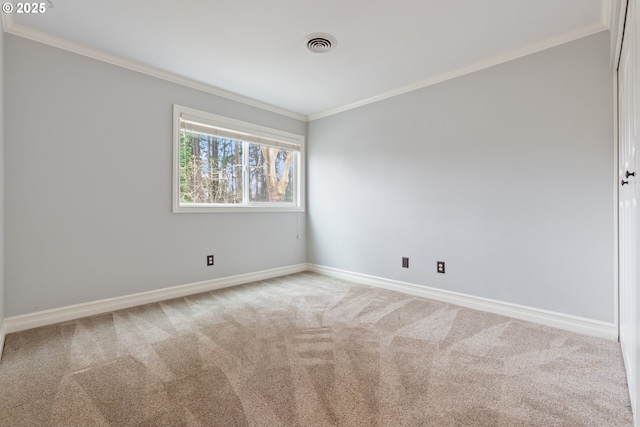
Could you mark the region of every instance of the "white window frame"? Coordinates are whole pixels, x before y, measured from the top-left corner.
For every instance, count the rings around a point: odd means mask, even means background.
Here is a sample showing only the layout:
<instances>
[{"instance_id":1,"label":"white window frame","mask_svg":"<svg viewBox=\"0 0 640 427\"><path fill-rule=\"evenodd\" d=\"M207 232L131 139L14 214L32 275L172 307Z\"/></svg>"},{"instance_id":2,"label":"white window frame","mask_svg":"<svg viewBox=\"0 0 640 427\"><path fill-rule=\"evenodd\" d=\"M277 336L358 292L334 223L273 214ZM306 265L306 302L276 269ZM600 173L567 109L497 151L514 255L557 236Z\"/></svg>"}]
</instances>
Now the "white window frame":
<instances>
[{"instance_id":1,"label":"white window frame","mask_svg":"<svg viewBox=\"0 0 640 427\"><path fill-rule=\"evenodd\" d=\"M304 212L305 200L305 163L305 136L291 133L198 110L180 105L174 104L173 113L173 190L172 201L174 213L241 212ZM236 134L237 140L260 143L261 139L268 141L267 145L276 145L280 142L287 146L296 145L300 147L295 160L294 176L296 197L294 202L279 202L275 203L263 202L249 202L248 191L248 185L243 186L245 192L242 204L226 204L180 203L180 137L181 121L182 117L221 129L227 134ZM247 170L248 150L244 150L245 168L243 168L243 182L247 182Z\"/></svg>"}]
</instances>

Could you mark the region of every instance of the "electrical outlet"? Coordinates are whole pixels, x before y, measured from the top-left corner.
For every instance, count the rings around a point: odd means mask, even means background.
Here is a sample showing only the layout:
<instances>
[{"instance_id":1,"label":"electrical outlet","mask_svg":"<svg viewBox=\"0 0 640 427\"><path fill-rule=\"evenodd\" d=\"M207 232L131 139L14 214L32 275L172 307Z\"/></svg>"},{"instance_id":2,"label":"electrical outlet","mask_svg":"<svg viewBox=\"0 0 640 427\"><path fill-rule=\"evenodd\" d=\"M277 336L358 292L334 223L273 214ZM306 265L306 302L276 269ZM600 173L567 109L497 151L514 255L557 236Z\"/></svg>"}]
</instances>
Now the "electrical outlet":
<instances>
[{"instance_id":1,"label":"electrical outlet","mask_svg":"<svg viewBox=\"0 0 640 427\"><path fill-rule=\"evenodd\" d=\"M407 257L402 257L402 267L405 268L409 268L409 258Z\"/></svg>"},{"instance_id":2,"label":"electrical outlet","mask_svg":"<svg viewBox=\"0 0 640 427\"><path fill-rule=\"evenodd\" d=\"M213 266L214 264L214 255L207 255L207 266Z\"/></svg>"},{"instance_id":3,"label":"electrical outlet","mask_svg":"<svg viewBox=\"0 0 640 427\"><path fill-rule=\"evenodd\" d=\"M437 261L437 272L440 273L444 274L445 272L445 262L443 261Z\"/></svg>"}]
</instances>

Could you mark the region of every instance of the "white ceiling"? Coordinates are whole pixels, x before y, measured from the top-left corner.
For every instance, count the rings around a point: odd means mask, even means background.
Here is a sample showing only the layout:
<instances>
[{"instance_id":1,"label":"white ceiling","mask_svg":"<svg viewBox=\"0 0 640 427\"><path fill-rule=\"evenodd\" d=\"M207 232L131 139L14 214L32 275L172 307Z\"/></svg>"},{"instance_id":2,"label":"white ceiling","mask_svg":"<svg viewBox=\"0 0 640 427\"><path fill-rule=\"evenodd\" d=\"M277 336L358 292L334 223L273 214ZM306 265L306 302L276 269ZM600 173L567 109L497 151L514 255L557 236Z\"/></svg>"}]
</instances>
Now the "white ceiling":
<instances>
[{"instance_id":1,"label":"white ceiling","mask_svg":"<svg viewBox=\"0 0 640 427\"><path fill-rule=\"evenodd\" d=\"M51 0L54 6L42 14L2 14L5 31L154 74L197 85L204 85L239 95L292 112L294 116L314 118L372 100L432 83L604 30L608 27L610 0L327 0L323 1L288 0ZM337 39L337 47L324 55L308 52L304 42L307 34L326 31Z\"/></svg>"}]
</instances>

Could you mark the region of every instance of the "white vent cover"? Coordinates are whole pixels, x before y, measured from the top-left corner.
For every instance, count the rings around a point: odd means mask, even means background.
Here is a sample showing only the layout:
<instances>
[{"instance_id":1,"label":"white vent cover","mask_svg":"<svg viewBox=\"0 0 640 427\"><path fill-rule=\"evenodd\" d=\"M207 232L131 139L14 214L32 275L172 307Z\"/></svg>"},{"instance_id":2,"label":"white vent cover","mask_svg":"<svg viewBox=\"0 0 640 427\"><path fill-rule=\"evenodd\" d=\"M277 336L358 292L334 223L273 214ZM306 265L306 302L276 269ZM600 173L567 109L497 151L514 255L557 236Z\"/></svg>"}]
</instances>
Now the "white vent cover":
<instances>
[{"instance_id":1,"label":"white vent cover","mask_svg":"<svg viewBox=\"0 0 640 427\"><path fill-rule=\"evenodd\" d=\"M305 40L307 47L311 52L316 53L326 53L337 45L337 42L335 38L328 34L320 33L315 33L307 36Z\"/></svg>"}]
</instances>

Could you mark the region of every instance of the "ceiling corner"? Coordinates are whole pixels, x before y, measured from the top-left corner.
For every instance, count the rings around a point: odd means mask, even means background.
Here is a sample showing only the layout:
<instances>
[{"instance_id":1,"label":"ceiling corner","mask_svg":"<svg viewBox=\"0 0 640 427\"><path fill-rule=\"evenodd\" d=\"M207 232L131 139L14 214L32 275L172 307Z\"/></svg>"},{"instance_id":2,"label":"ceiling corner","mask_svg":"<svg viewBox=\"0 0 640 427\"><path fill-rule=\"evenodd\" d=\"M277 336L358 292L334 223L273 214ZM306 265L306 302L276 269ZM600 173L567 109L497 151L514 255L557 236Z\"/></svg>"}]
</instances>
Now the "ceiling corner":
<instances>
[{"instance_id":1,"label":"ceiling corner","mask_svg":"<svg viewBox=\"0 0 640 427\"><path fill-rule=\"evenodd\" d=\"M1 15L0 22L2 26L2 28L1 28L3 32L8 32L9 28L11 27L13 22L11 13L6 13L3 11Z\"/></svg>"}]
</instances>

